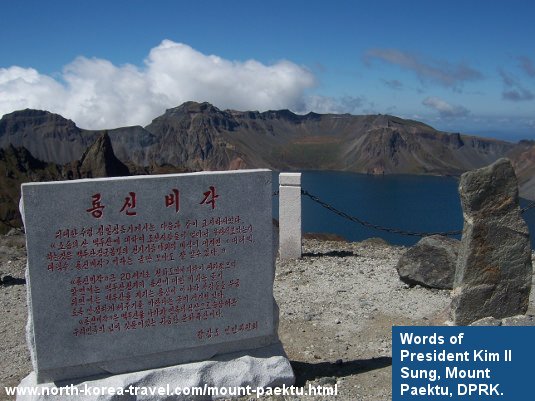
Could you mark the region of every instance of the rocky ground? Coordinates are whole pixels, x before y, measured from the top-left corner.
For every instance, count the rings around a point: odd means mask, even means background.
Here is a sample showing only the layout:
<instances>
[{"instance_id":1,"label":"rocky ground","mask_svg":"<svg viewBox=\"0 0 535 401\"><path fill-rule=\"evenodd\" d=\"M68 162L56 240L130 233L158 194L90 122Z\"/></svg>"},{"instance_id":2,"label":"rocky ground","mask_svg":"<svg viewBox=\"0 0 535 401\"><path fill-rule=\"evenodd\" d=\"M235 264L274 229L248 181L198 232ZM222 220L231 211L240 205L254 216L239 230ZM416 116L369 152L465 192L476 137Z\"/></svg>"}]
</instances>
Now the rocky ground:
<instances>
[{"instance_id":1,"label":"rocky ground","mask_svg":"<svg viewBox=\"0 0 535 401\"><path fill-rule=\"evenodd\" d=\"M297 261L277 262L274 292L280 308L280 336L296 374L297 386L320 385L332 386L338 384L338 400L391 400L391 329L393 325L447 325L450 296L449 291L410 287L399 280L395 265L406 248L388 245L381 240L372 239L358 243L349 243L338 241L304 240L304 258ZM23 235L0 236L0 356L0 400L7 400L2 386L16 386L31 369L24 333L26 317L26 294L24 280L25 252ZM535 314L535 300L532 292L528 314ZM326 397L309 397L305 400L320 400ZM290 400L281 396L279 400Z\"/></svg>"}]
</instances>

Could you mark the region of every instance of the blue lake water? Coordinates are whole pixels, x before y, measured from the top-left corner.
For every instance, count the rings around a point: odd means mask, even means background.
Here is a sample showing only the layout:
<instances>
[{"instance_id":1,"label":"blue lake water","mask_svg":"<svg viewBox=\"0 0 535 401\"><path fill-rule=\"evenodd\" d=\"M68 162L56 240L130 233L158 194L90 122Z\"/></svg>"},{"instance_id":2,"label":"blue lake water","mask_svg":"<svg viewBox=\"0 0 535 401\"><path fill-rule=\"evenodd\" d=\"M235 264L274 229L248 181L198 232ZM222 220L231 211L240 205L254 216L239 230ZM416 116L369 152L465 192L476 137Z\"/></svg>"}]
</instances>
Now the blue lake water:
<instances>
[{"instance_id":1,"label":"blue lake water","mask_svg":"<svg viewBox=\"0 0 535 401\"><path fill-rule=\"evenodd\" d=\"M343 172L305 171L302 175L302 188L327 203L344 212L377 225L409 231L437 232L461 230L463 222L462 213L458 191L458 179L451 177L419 176L411 175L394 175L376 176ZM373 237L380 237L393 244L411 245L418 241L419 237L407 236L371 229L345 219L320 206L304 195L302 201L303 232L330 233L338 234L351 241L359 241ZM530 232L535 234L535 209L531 209L523 215L530 228ZM278 218L278 196L274 201L274 216ZM274 178L274 185L278 185L278 174ZM521 207L529 202L521 199ZM532 248L535 242L532 234Z\"/></svg>"}]
</instances>

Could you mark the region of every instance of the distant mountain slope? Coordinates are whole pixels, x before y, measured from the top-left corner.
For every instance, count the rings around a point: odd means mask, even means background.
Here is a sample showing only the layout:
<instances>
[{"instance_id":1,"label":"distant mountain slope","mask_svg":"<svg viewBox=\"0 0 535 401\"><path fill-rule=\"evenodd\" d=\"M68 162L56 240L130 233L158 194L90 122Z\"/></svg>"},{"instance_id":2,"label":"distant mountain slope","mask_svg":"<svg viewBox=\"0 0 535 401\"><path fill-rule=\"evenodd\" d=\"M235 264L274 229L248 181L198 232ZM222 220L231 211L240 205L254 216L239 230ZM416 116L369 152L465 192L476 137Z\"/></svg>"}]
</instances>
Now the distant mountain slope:
<instances>
[{"instance_id":1,"label":"distant mountain slope","mask_svg":"<svg viewBox=\"0 0 535 401\"><path fill-rule=\"evenodd\" d=\"M40 160L62 164L78 159L84 151L94 139L83 130L77 127L75 123L60 116L44 111L27 109L4 115L0 122L0 148L6 148L10 145L17 147L23 147L35 157Z\"/></svg>"},{"instance_id":2,"label":"distant mountain slope","mask_svg":"<svg viewBox=\"0 0 535 401\"><path fill-rule=\"evenodd\" d=\"M22 223L19 214L18 207L20 196L20 187L22 183L28 182L51 181L82 178L124 176L130 175L129 169L115 157L109 138L106 134L102 134L84 153L81 159L64 165L38 160L24 147L16 147L10 145L5 149L0 149L0 233L5 233L10 227L20 227ZM44 202L54 202L54 199L44 200Z\"/></svg>"},{"instance_id":3,"label":"distant mountain slope","mask_svg":"<svg viewBox=\"0 0 535 401\"><path fill-rule=\"evenodd\" d=\"M9 145L4 149L0 148L0 235L6 232L13 227L20 227L22 223L18 208L21 184L27 182L53 181L85 178L112 177L146 174L158 174L187 172L187 170L168 165L142 167L132 163L124 164L116 157L108 133L104 132L97 137L95 141L84 151L79 160L72 161L63 165L51 162L45 162L36 158L24 146L16 147ZM43 201L53 202L53 199Z\"/></svg>"},{"instance_id":4,"label":"distant mountain slope","mask_svg":"<svg viewBox=\"0 0 535 401\"><path fill-rule=\"evenodd\" d=\"M315 114L297 115L287 110L256 112L222 111L207 103L188 102L176 108L167 110L165 114L155 119L146 129L157 138L158 146L150 158L174 164L181 164L193 169L226 169L240 167L267 167L277 169L323 169L373 173L459 174L467 170L489 164L509 151L514 145L506 142L440 132L422 123L385 115L354 116L350 115Z\"/></svg>"},{"instance_id":5,"label":"distant mountain slope","mask_svg":"<svg viewBox=\"0 0 535 401\"><path fill-rule=\"evenodd\" d=\"M61 167L52 163L46 163L36 159L32 155L26 148L8 145L6 149L0 149L0 233L5 233L10 227L20 227L22 224L18 210L18 205L20 197L20 186L22 182L55 180L60 179L62 175Z\"/></svg>"},{"instance_id":6,"label":"distant mountain slope","mask_svg":"<svg viewBox=\"0 0 535 401\"><path fill-rule=\"evenodd\" d=\"M221 170L262 167L284 170L324 169L376 174L439 174L458 175L465 171L489 164L504 155L512 159L518 176L523 198L535 199L535 141L522 141L518 144L438 131L423 123L385 115L370 115L360 116L310 113L306 115L297 115L287 110L261 112L249 111L220 110L207 103L188 102L168 110L145 128L138 126L113 129L107 132L86 130L77 127L73 122L53 113L28 109L7 114L0 121L0 233L12 226L19 226L18 203L21 182L158 173L169 173L200 170Z\"/></svg>"},{"instance_id":7,"label":"distant mountain slope","mask_svg":"<svg viewBox=\"0 0 535 401\"><path fill-rule=\"evenodd\" d=\"M520 196L529 199L535 199L535 141L521 141L517 146L510 151L507 155L512 161L519 181L520 191Z\"/></svg>"},{"instance_id":8,"label":"distant mountain slope","mask_svg":"<svg viewBox=\"0 0 535 401\"><path fill-rule=\"evenodd\" d=\"M491 163L512 150L515 145L507 142L441 132L423 123L385 115L368 115L360 116L310 113L306 115L297 115L287 110L269 111L265 112L220 110L208 103L189 102L168 110L146 127L128 127L110 130L109 136L117 157L122 161L144 166L159 165L177 166L190 170L220 170L261 167L277 169L324 169L379 174L456 174ZM51 113L33 110L25 110L5 115L0 121L0 147L11 145L27 147L37 159L62 164L79 159L84 151L102 132L79 129L73 122Z\"/></svg>"},{"instance_id":9,"label":"distant mountain slope","mask_svg":"<svg viewBox=\"0 0 535 401\"><path fill-rule=\"evenodd\" d=\"M85 130L77 127L75 123L60 116L46 111L27 109L4 115L0 121L0 148L6 148L10 145L26 148L33 156L42 161L63 164L79 160L90 145L94 143L104 131ZM121 160L127 161L132 158L143 160L145 153L145 149L155 143L155 138L142 127L136 126L108 130L113 145L117 147L116 153Z\"/></svg>"}]
</instances>

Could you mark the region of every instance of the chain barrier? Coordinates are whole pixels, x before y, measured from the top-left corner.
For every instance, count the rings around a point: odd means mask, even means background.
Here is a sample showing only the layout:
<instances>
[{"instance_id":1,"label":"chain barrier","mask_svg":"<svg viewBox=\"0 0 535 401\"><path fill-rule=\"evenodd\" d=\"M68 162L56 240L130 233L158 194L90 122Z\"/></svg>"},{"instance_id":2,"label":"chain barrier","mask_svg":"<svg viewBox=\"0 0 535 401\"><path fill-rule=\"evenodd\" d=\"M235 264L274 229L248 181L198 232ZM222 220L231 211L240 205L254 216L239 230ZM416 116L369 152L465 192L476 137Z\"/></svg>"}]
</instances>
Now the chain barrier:
<instances>
[{"instance_id":1,"label":"chain barrier","mask_svg":"<svg viewBox=\"0 0 535 401\"><path fill-rule=\"evenodd\" d=\"M309 198L316 203L339 216L348 220L359 224L365 227L373 229L387 232L401 235L423 237L432 235L453 236L462 234L462 230L457 230L441 232L428 232L412 231L399 229L377 225L348 214L321 200L321 199L305 190L301 190L301 194ZM522 214L535 207L535 201L533 201L525 207L520 210ZM275 196L279 195L279 191L274 191L272 195Z\"/></svg>"},{"instance_id":2,"label":"chain barrier","mask_svg":"<svg viewBox=\"0 0 535 401\"><path fill-rule=\"evenodd\" d=\"M424 232L403 230L394 228L386 227L375 224L369 222L350 215L333 207L307 191L301 190L302 195L309 197L313 201L317 203L321 206L343 218L362 225L365 227L387 232L401 235L423 237L431 235L437 235L450 236L459 235L463 232L461 230L441 232Z\"/></svg>"},{"instance_id":3,"label":"chain barrier","mask_svg":"<svg viewBox=\"0 0 535 401\"><path fill-rule=\"evenodd\" d=\"M521 209L521 212L522 214L526 212L535 207L535 201L533 201L525 207Z\"/></svg>"}]
</instances>

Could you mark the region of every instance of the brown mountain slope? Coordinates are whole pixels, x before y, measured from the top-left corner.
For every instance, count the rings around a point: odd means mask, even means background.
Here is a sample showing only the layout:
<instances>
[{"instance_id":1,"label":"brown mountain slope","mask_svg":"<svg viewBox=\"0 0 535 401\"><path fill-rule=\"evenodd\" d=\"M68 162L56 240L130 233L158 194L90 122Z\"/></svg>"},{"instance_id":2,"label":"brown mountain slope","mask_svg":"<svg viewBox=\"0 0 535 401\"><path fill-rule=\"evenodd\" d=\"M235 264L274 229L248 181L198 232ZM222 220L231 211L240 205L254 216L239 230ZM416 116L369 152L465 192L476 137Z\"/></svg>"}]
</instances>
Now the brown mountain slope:
<instances>
[{"instance_id":1,"label":"brown mountain slope","mask_svg":"<svg viewBox=\"0 0 535 401\"><path fill-rule=\"evenodd\" d=\"M12 227L20 227L22 223L18 210L18 205L20 197L20 186L22 182L56 180L61 178L62 174L61 167L52 163L46 163L36 159L32 155L28 150L23 147L15 147L10 145L5 149L0 149L0 233L4 233ZM43 202L54 202L53 199L44 199Z\"/></svg>"},{"instance_id":2,"label":"brown mountain slope","mask_svg":"<svg viewBox=\"0 0 535 401\"><path fill-rule=\"evenodd\" d=\"M518 145L509 152L507 156L512 160L519 182L520 190L520 196L529 199L535 199L535 141L521 141Z\"/></svg>"}]
</instances>

